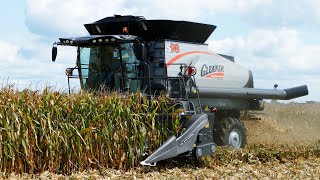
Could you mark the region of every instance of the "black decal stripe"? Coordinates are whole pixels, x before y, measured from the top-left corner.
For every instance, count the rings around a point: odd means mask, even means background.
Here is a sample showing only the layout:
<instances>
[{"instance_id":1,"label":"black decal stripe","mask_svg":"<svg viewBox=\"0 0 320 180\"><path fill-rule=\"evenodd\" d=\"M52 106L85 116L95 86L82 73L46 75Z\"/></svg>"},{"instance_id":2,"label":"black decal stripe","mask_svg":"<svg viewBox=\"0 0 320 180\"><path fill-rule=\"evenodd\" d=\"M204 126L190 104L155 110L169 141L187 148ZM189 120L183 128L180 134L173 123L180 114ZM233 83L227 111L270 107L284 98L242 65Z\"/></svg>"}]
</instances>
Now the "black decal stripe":
<instances>
[{"instance_id":1,"label":"black decal stripe","mask_svg":"<svg viewBox=\"0 0 320 180\"><path fill-rule=\"evenodd\" d=\"M253 75L251 71L249 69L249 78L245 86L243 87L250 88L254 88L253 77Z\"/></svg>"}]
</instances>

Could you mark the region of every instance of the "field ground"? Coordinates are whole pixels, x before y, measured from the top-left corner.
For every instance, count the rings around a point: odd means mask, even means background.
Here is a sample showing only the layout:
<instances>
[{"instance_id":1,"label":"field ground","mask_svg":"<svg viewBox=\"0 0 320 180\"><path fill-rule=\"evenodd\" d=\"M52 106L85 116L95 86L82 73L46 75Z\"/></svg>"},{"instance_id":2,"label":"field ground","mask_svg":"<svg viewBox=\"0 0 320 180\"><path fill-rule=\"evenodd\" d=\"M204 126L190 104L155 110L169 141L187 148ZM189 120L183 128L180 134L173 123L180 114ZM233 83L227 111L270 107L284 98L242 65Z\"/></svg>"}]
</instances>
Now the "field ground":
<instances>
[{"instance_id":1,"label":"field ground","mask_svg":"<svg viewBox=\"0 0 320 180\"><path fill-rule=\"evenodd\" d=\"M79 172L66 176L53 174L48 172L43 173L39 175L12 175L2 177L16 179L16 178L57 179L71 178L78 179L146 179L222 179L259 179L263 178L268 179L278 179L299 178L320 179L320 105L312 104L267 104L265 110L261 112L250 113L250 117L245 115L244 122L247 128L248 138L248 146L242 150L235 151L224 148L220 148L216 155L205 158L198 163L189 160L181 159L176 159L162 163L158 166L154 168L137 168L130 172L125 172L109 169L97 171Z\"/></svg>"}]
</instances>

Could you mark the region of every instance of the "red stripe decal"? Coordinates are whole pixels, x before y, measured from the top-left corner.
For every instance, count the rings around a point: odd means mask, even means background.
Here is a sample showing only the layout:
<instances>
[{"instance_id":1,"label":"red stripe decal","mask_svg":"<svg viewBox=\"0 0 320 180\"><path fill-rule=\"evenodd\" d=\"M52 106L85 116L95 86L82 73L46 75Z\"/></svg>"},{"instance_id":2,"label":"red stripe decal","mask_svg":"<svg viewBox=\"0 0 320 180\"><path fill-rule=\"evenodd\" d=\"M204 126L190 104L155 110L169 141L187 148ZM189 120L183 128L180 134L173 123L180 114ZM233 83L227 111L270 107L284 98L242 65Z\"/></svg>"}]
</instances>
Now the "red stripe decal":
<instances>
[{"instance_id":1,"label":"red stripe decal","mask_svg":"<svg viewBox=\"0 0 320 180\"><path fill-rule=\"evenodd\" d=\"M181 58L192 54L206 54L210 55L219 56L213 53L202 51L188 51L190 52L186 52L178 55L169 60L167 64L167 68Z\"/></svg>"},{"instance_id":2,"label":"red stripe decal","mask_svg":"<svg viewBox=\"0 0 320 180\"><path fill-rule=\"evenodd\" d=\"M205 75L205 77L210 78L223 78L224 76L224 72L216 72L212 73Z\"/></svg>"}]
</instances>

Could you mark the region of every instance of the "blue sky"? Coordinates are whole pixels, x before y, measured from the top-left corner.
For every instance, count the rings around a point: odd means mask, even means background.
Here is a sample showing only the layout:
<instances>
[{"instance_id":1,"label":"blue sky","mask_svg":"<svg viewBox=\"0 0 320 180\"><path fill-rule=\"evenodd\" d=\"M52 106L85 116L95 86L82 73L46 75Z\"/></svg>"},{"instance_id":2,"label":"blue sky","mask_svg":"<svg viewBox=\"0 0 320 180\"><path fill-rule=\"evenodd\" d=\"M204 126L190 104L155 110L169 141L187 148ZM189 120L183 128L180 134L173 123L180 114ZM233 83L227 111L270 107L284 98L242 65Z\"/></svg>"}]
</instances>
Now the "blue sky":
<instances>
[{"instance_id":1,"label":"blue sky","mask_svg":"<svg viewBox=\"0 0 320 180\"><path fill-rule=\"evenodd\" d=\"M149 19L163 19L186 20L212 24L219 26L207 41L210 49L216 52L234 55L238 63L252 70L254 75L255 86L259 88L272 88L275 83L279 84L279 88L286 88L305 84L309 86L310 95L296 100L298 101L313 100L320 101L320 42L320 13L318 9L320 2L314 0L294 1L284 0L280 1L270 0L227 0L223 1L211 0L194 1L190 0L152 0L114 0L110 1L88 0L45 0L41 1L33 0L3 1L0 7L1 26L0 31L0 81L14 83L21 89L30 86L42 87L49 84L61 88L66 88L67 80L64 74L65 68L75 66L75 48L59 48L57 62L51 63L51 51L52 43L60 37L67 36L87 35L86 30L82 25L115 14L123 14L142 15ZM78 86L75 80L72 85Z\"/></svg>"}]
</instances>

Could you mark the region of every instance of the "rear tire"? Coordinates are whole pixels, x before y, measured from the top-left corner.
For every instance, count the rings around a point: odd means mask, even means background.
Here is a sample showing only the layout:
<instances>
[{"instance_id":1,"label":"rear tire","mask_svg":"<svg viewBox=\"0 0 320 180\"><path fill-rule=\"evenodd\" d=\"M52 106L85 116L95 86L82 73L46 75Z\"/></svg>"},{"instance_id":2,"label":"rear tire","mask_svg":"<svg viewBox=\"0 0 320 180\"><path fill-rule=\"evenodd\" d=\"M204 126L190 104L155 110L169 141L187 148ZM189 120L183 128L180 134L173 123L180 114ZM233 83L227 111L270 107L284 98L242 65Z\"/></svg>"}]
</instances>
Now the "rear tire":
<instances>
[{"instance_id":1,"label":"rear tire","mask_svg":"<svg viewBox=\"0 0 320 180\"><path fill-rule=\"evenodd\" d=\"M220 146L229 146L237 149L242 148L246 145L246 130L243 123L239 119L232 117L226 117L224 118L218 119L217 118L215 123L214 124L213 132L214 138L215 143Z\"/></svg>"}]
</instances>

